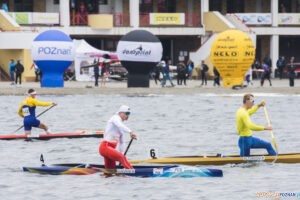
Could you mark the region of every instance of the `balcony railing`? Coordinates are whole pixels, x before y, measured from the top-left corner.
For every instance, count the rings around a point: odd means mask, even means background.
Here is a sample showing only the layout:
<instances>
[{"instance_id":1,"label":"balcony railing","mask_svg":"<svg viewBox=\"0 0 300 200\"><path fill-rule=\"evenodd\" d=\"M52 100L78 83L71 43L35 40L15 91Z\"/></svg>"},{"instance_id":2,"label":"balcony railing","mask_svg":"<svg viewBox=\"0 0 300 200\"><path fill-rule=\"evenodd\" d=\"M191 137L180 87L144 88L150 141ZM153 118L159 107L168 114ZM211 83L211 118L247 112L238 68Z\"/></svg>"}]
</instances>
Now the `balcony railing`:
<instances>
[{"instance_id":1,"label":"balcony railing","mask_svg":"<svg viewBox=\"0 0 300 200\"><path fill-rule=\"evenodd\" d=\"M130 18L129 13L74 13L70 13L70 24L76 26L80 25L85 26L89 25L88 24L88 15L91 14L108 14L113 15L113 24L115 27L122 26L129 26L130 24Z\"/></svg>"},{"instance_id":2,"label":"balcony railing","mask_svg":"<svg viewBox=\"0 0 300 200\"><path fill-rule=\"evenodd\" d=\"M124 26L126 27L130 26L130 17L129 13L70 13L70 24L74 26L87 26L88 24L88 15L91 14L109 14L113 15L113 25L116 27ZM148 13L144 14L140 14L140 26L145 26L143 27L152 26L183 26L196 27L200 27L201 25L201 14L184 14L184 20L185 21L180 24L151 24L150 21L150 15L151 14Z\"/></svg>"}]
</instances>

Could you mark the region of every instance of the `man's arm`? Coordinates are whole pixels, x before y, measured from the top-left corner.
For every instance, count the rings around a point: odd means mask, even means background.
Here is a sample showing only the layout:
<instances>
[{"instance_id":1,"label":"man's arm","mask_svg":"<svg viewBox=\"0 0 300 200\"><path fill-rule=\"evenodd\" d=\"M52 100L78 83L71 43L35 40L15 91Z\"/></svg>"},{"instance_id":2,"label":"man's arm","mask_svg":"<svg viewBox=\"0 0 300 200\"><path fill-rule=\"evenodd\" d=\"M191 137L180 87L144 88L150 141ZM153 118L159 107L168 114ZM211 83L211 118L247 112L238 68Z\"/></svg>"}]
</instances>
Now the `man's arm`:
<instances>
[{"instance_id":1,"label":"man's arm","mask_svg":"<svg viewBox=\"0 0 300 200\"><path fill-rule=\"evenodd\" d=\"M250 130L259 131L265 130L265 127L261 126L258 126L252 123L250 117L245 114L243 116L242 114L242 119L246 127L249 127Z\"/></svg>"}]
</instances>

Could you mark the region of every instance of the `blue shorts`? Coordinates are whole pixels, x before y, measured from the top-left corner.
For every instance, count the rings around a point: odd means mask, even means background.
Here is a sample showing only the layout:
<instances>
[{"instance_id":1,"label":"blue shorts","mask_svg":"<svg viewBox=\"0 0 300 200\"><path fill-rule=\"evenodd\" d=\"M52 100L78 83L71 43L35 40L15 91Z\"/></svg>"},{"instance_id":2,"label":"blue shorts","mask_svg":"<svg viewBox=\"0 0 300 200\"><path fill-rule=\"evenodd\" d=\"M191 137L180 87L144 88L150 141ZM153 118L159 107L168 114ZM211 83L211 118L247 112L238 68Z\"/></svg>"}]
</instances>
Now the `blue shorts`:
<instances>
[{"instance_id":1,"label":"blue shorts","mask_svg":"<svg viewBox=\"0 0 300 200\"><path fill-rule=\"evenodd\" d=\"M271 144L271 143L265 141L258 138L252 136L246 137L240 136L238 143L240 150L240 156L242 157L246 156L250 156L250 149L259 148L263 148L267 150L269 155L276 155L276 153Z\"/></svg>"},{"instance_id":2,"label":"blue shorts","mask_svg":"<svg viewBox=\"0 0 300 200\"><path fill-rule=\"evenodd\" d=\"M40 120L39 120L35 118L27 117L25 118L24 119L24 130L26 131L30 131L32 127L38 127L40 124Z\"/></svg>"}]
</instances>

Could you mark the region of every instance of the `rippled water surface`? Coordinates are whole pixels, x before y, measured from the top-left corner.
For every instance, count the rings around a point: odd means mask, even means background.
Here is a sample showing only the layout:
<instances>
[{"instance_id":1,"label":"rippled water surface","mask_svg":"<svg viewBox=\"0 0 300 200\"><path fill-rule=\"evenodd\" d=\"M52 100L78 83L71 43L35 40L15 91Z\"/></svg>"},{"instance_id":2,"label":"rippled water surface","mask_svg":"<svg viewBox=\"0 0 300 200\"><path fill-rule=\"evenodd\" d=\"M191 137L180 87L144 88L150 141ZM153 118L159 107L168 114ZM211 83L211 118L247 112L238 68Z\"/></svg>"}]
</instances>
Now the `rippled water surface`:
<instances>
[{"instance_id":1,"label":"rippled water surface","mask_svg":"<svg viewBox=\"0 0 300 200\"><path fill-rule=\"evenodd\" d=\"M97 174L85 176L77 176L63 175L57 176L26 173L22 172L22 166L40 166L39 157L43 152L46 164L63 163L103 163L103 159L98 155L98 149L101 139L97 138L84 138L80 139L55 139L47 141L0 141L0 200L22 200L41 199L45 200L60 199L180 199L264 199L256 197L257 192L300 192L299 181L300 164L274 164L264 163L249 165L242 165L208 166L212 168L223 169L224 178L152 178L118 177L105 178ZM235 112L241 105L242 97L237 95L218 95L203 94L199 95L161 95L134 96L106 95L66 96L37 96L40 101L55 101L60 104L39 118L51 127L51 132L69 132L79 130L103 130L107 121L117 110L122 103L131 106L132 113L127 124L138 135L138 141L134 141L127 155L128 159L144 159L149 158L149 150L154 147L159 157L187 155L232 154L239 154L237 143L238 137L235 130ZM300 152L300 113L299 106L300 96L288 96L287 95L256 95L256 103L264 99L267 103L268 112L274 131L276 141L280 153ZM9 134L22 125L22 119L16 114L23 96L0 96L1 128L1 134ZM259 125L267 125L263 109L259 109L252 117L252 121ZM258 137L270 141L270 134L266 131L253 133ZM262 150L253 150L252 153L266 153ZM42 112L44 108L38 107L37 113ZM128 144L129 137L125 140ZM38 132L35 128L34 133Z\"/></svg>"}]
</instances>

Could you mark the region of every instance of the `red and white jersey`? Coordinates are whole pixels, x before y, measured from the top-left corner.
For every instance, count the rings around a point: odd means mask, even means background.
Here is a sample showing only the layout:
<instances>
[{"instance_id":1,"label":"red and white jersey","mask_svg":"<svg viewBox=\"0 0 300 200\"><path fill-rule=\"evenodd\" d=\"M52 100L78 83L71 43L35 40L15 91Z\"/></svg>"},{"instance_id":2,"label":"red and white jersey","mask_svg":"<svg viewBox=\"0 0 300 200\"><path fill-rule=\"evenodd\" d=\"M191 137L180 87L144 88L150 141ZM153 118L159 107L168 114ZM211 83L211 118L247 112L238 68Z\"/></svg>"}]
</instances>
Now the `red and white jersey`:
<instances>
[{"instance_id":1,"label":"red and white jersey","mask_svg":"<svg viewBox=\"0 0 300 200\"><path fill-rule=\"evenodd\" d=\"M104 133L104 140L111 143L119 143L118 150L123 154L125 149L123 136L125 134L129 134L131 131L124 123L118 113L111 117L106 126Z\"/></svg>"}]
</instances>

